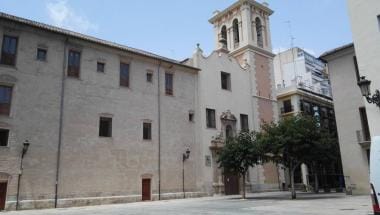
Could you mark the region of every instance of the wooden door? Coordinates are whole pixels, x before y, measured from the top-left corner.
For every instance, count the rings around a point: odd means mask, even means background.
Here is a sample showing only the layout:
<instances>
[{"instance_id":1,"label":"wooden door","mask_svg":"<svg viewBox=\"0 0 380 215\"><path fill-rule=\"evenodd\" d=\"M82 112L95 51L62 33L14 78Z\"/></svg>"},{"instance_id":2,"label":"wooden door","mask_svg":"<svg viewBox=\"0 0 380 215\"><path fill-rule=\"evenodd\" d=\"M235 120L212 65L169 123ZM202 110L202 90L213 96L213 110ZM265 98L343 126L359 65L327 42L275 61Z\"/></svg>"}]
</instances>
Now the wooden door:
<instances>
[{"instance_id":1,"label":"wooden door","mask_svg":"<svg viewBox=\"0 0 380 215\"><path fill-rule=\"evenodd\" d=\"M151 179L142 179L142 201L150 201L151 199Z\"/></svg>"},{"instance_id":2,"label":"wooden door","mask_svg":"<svg viewBox=\"0 0 380 215\"><path fill-rule=\"evenodd\" d=\"M0 182L0 211L5 209L6 198L7 186L7 182Z\"/></svg>"},{"instance_id":3,"label":"wooden door","mask_svg":"<svg viewBox=\"0 0 380 215\"><path fill-rule=\"evenodd\" d=\"M224 175L225 194L226 195L238 195L239 193L239 178L238 174L230 172L225 172Z\"/></svg>"}]
</instances>

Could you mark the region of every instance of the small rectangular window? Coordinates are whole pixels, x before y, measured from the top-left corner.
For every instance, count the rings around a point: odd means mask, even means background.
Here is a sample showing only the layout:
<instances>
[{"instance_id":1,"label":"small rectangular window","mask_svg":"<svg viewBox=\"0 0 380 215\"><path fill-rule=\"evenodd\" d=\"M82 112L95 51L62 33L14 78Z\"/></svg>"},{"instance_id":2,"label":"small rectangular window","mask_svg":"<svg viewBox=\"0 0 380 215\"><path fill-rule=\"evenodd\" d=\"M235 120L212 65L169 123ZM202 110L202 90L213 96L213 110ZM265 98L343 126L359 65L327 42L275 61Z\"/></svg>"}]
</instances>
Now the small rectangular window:
<instances>
[{"instance_id":1,"label":"small rectangular window","mask_svg":"<svg viewBox=\"0 0 380 215\"><path fill-rule=\"evenodd\" d=\"M12 87L6 86L0 86L0 115L7 115L7 117L10 113L11 104L12 96Z\"/></svg>"},{"instance_id":2,"label":"small rectangular window","mask_svg":"<svg viewBox=\"0 0 380 215\"><path fill-rule=\"evenodd\" d=\"M148 123L144 122L143 125L143 139L145 140L149 140L153 139L151 137L151 123Z\"/></svg>"},{"instance_id":3,"label":"small rectangular window","mask_svg":"<svg viewBox=\"0 0 380 215\"><path fill-rule=\"evenodd\" d=\"M130 65L125 63L120 63L120 86L129 87L129 73Z\"/></svg>"},{"instance_id":4,"label":"small rectangular window","mask_svg":"<svg viewBox=\"0 0 380 215\"><path fill-rule=\"evenodd\" d=\"M150 83L152 83L153 78L153 74L151 72L147 72L146 75L146 81Z\"/></svg>"},{"instance_id":5,"label":"small rectangular window","mask_svg":"<svg viewBox=\"0 0 380 215\"><path fill-rule=\"evenodd\" d=\"M248 115L242 114L240 114L241 132L242 131L249 131Z\"/></svg>"},{"instance_id":6,"label":"small rectangular window","mask_svg":"<svg viewBox=\"0 0 380 215\"><path fill-rule=\"evenodd\" d=\"M230 74L225 72L221 72L221 85L222 89L227 90L231 90L231 79Z\"/></svg>"},{"instance_id":7,"label":"small rectangular window","mask_svg":"<svg viewBox=\"0 0 380 215\"><path fill-rule=\"evenodd\" d=\"M7 129L0 129L0 146L8 146L9 132L9 130Z\"/></svg>"},{"instance_id":8,"label":"small rectangular window","mask_svg":"<svg viewBox=\"0 0 380 215\"><path fill-rule=\"evenodd\" d=\"M99 136L102 137L112 137L112 118L106 117L100 117L99 128Z\"/></svg>"},{"instance_id":9,"label":"small rectangular window","mask_svg":"<svg viewBox=\"0 0 380 215\"><path fill-rule=\"evenodd\" d=\"M213 109L206 109L206 122L207 128L216 128L215 114L215 110Z\"/></svg>"},{"instance_id":10,"label":"small rectangular window","mask_svg":"<svg viewBox=\"0 0 380 215\"><path fill-rule=\"evenodd\" d=\"M189 112L189 120L190 122L194 122L194 113L193 112Z\"/></svg>"},{"instance_id":11,"label":"small rectangular window","mask_svg":"<svg viewBox=\"0 0 380 215\"><path fill-rule=\"evenodd\" d=\"M1 64L9 65L13 66L16 64L16 60L17 48L18 38L16 37L5 35L3 37L2 46L1 57L1 61L0 59Z\"/></svg>"},{"instance_id":12,"label":"small rectangular window","mask_svg":"<svg viewBox=\"0 0 380 215\"><path fill-rule=\"evenodd\" d=\"M47 55L47 51L46 49L38 48L37 51L37 60L42 61L46 61Z\"/></svg>"},{"instance_id":13,"label":"small rectangular window","mask_svg":"<svg viewBox=\"0 0 380 215\"><path fill-rule=\"evenodd\" d=\"M165 91L166 95L173 95L173 74L169 73L165 73Z\"/></svg>"},{"instance_id":14,"label":"small rectangular window","mask_svg":"<svg viewBox=\"0 0 380 215\"><path fill-rule=\"evenodd\" d=\"M105 63L101 62L97 62L97 72L99 72L104 73L105 71Z\"/></svg>"},{"instance_id":15,"label":"small rectangular window","mask_svg":"<svg viewBox=\"0 0 380 215\"><path fill-rule=\"evenodd\" d=\"M380 30L380 15L378 15L377 17L379 32Z\"/></svg>"},{"instance_id":16,"label":"small rectangular window","mask_svg":"<svg viewBox=\"0 0 380 215\"><path fill-rule=\"evenodd\" d=\"M282 113L289 113L293 111L294 109L292 105L291 100L287 100L283 101L283 108L281 110Z\"/></svg>"},{"instance_id":17,"label":"small rectangular window","mask_svg":"<svg viewBox=\"0 0 380 215\"><path fill-rule=\"evenodd\" d=\"M68 62L68 76L71 77L79 78L80 69L80 65L81 53L77 51L71 50L69 51Z\"/></svg>"}]
</instances>

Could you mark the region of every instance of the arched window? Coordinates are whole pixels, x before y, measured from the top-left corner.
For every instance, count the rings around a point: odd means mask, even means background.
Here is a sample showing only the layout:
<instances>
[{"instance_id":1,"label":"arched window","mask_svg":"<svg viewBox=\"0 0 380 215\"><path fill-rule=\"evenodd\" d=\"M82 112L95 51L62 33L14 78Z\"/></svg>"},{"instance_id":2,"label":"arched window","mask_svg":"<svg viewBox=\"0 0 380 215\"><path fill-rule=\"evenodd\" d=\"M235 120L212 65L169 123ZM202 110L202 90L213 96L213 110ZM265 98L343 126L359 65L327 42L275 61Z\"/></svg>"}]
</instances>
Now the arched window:
<instances>
[{"instance_id":1,"label":"arched window","mask_svg":"<svg viewBox=\"0 0 380 215\"><path fill-rule=\"evenodd\" d=\"M237 42L238 44L240 40L239 39L239 23L237 19L236 18L233 22L233 31L234 41L235 45Z\"/></svg>"},{"instance_id":2,"label":"arched window","mask_svg":"<svg viewBox=\"0 0 380 215\"><path fill-rule=\"evenodd\" d=\"M231 125L227 125L225 131L226 129L225 133L226 131L226 139L231 138L233 135L232 129Z\"/></svg>"},{"instance_id":3,"label":"arched window","mask_svg":"<svg viewBox=\"0 0 380 215\"><path fill-rule=\"evenodd\" d=\"M263 28L260 18L257 17L255 20L256 25L257 39L257 43L259 47L263 47Z\"/></svg>"},{"instance_id":4,"label":"arched window","mask_svg":"<svg viewBox=\"0 0 380 215\"><path fill-rule=\"evenodd\" d=\"M227 30L226 26L223 26L221 30L221 37L220 42L227 47Z\"/></svg>"}]
</instances>

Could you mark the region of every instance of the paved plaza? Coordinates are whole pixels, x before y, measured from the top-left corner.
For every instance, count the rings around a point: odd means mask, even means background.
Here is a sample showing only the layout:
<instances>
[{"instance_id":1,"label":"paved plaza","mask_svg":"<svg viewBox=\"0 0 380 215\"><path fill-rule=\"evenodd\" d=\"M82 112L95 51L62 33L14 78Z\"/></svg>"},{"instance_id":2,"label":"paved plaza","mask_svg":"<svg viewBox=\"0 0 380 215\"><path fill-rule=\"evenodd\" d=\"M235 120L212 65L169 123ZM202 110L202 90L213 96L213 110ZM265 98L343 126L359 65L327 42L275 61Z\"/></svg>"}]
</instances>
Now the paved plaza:
<instances>
[{"instance_id":1,"label":"paved plaza","mask_svg":"<svg viewBox=\"0 0 380 215\"><path fill-rule=\"evenodd\" d=\"M213 215L251 214L260 215L311 215L315 214L332 215L366 215L371 214L371 201L369 196L347 196L344 194L298 194L298 200L290 200L288 192L278 193L269 193L251 194L247 200L240 199L239 196L219 197L211 197L192 199L186 199L150 202L143 202L124 204L73 208L40 210L18 211L5 212L4 215L101 215L177 215L181 214L188 215L196 214Z\"/></svg>"}]
</instances>

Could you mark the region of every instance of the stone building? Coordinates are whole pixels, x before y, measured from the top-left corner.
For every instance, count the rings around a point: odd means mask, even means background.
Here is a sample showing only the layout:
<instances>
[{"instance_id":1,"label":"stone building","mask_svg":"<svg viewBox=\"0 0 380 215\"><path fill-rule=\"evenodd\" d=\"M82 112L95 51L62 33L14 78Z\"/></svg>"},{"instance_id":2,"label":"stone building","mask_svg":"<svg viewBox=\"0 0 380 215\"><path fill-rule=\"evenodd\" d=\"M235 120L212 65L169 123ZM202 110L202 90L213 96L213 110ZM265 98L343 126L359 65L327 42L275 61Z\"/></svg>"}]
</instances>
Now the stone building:
<instances>
[{"instance_id":1,"label":"stone building","mask_svg":"<svg viewBox=\"0 0 380 215\"><path fill-rule=\"evenodd\" d=\"M357 85L358 79L358 68L354 46L352 43L324 53L319 57L327 62L333 91L333 96L335 103L334 107L336 116L338 133L342 160L343 170L345 177L346 189L352 192L353 195L369 194L370 190L369 179L369 156L371 140L365 104L361 94L360 89Z\"/></svg>"},{"instance_id":2,"label":"stone building","mask_svg":"<svg viewBox=\"0 0 380 215\"><path fill-rule=\"evenodd\" d=\"M204 57L199 46L191 59L180 62L140 50L6 14L0 13L0 39L2 49L0 57L0 209L13 210L17 204L19 209L75 206L190 197L218 194L238 194L241 190L241 179L237 176L219 169L216 163L216 151L222 148L224 137L238 133L241 129L259 130L261 122L277 121L278 112L273 73L269 18L273 12L265 5L252 0L240 0L225 10L214 15L210 21L215 27L216 50L208 57ZM248 178L251 191L257 191L279 189L280 180L283 176L275 165L268 164L252 169ZM28 150L23 150L23 144L27 139L30 143Z\"/></svg>"},{"instance_id":3,"label":"stone building","mask_svg":"<svg viewBox=\"0 0 380 215\"><path fill-rule=\"evenodd\" d=\"M1 13L0 18L1 52L0 77L0 143L0 174L2 209L15 209L19 176L19 208L24 209L30 208L59 207L106 203L112 203L182 197L182 155L188 148L191 154L185 165L185 190L188 195L205 195L197 185L201 179L197 174L200 146L197 141L196 128L194 121L198 121L199 114L194 112L197 108L197 69L157 55L24 19ZM30 146L24 157L22 172L19 167L24 140L29 140Z\"/></svg>"},{"instance_id":4,"label":"stone building","mask_svg":"<svg viewBox=\"0 0 380 215\"><path fill-rule=\"evenodd\" d=\"M237 2L221 12L217 11L209 21L214 27L214 38L216 49L206 58L198 45L192 57L186 61L187 64L202 69L198 76L199 88L199 106L198 111L200 115L200 133L202 145L201 154L207 164L199 170L204 179L203 186L209 191L228 194L238 194L242 184L238 176L225 171L219 168L217 162L217 153L223 146L225 138L242 130L259 130L262 123L267 122L277 121L278 113L273 72L273 58L271 42L269 16L274 12L265 4L260 4L255 1L245 0ZM267 164L250 169L247 179L247 187L252 191L279 190L281 187L283 175L281 170L272 164Z\"/></svg>"}]
</instances>

